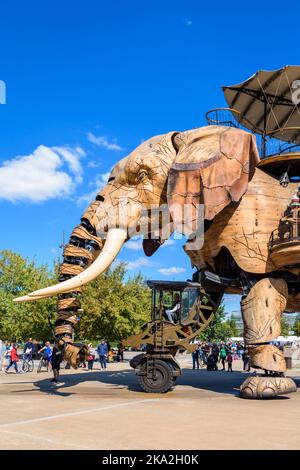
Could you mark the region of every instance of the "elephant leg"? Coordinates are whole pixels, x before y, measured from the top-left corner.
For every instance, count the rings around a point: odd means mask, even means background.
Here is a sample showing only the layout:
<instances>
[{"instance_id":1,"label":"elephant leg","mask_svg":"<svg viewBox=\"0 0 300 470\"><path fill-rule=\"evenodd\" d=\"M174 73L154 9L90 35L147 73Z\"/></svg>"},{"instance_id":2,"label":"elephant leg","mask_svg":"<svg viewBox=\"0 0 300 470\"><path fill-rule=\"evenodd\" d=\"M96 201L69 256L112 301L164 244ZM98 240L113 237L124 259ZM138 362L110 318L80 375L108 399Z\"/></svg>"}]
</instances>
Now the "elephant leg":
<instances>
[{"instance_id":1,"label":"elephant leg","mask_svg":"<svg viewBox=\"0 0 300 470\"><path fill-rule=\"evenodd\" d=\"M286 307L288 295L288 287L286 282L282 279L265 278L256 283L251 289L246 297L242 299L241 307L244 324L244 334L245 346L249 352L251 364L251 367L264 370L265 376L258 375L254 377L250 377L243 382L240 389L240 396L244 398L268 398L291 392L296 391L296 386L292 379L284 377L284 373L286 370L286 363L282 352L276 347L268 343L280 334L281 330L281 316Z\"/></svg>"}]
</instances>

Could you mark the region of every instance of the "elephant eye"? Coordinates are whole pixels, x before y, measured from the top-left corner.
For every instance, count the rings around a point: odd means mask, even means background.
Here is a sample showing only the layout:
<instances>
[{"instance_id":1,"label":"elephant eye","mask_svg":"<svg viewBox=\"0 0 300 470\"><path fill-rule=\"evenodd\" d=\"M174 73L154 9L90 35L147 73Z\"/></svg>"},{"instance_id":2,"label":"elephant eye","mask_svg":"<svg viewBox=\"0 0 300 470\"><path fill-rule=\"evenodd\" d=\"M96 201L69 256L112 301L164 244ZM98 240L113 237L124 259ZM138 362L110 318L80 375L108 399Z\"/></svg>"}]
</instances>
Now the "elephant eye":
<instances>
[{"instance_id":1,"label":"elephant eye","mask_svg":"<svg viewBox=\"0 0 300 470\"><path fill-rule=\"evenodd\" d=\"M139 182L143 182L148 176L148 174L146 170L141 170L138 175L137 178Z\"/></svg>"}]
</instances>

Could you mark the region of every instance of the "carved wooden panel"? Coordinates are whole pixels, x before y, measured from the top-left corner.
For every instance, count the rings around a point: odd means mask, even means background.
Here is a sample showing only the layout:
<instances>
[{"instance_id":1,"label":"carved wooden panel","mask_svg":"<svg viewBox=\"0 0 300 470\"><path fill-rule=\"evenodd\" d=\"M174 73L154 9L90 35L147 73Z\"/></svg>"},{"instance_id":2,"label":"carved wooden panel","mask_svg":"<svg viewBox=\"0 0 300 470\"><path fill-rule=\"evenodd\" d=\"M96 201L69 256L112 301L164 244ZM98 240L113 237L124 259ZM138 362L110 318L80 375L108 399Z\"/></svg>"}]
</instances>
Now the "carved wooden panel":
<instances>
[{"instance_id":1,"label":"carved wooden panel","mask_svg":"<svg viewBox=\"0 0 300 470\"><path fill-rule=\"evenodd\" d=\"M264 273L276 270L274 263L270 260L268 246L272 230L276 229L282 216L298 186L298 183L291 183L285 188L280 185L277 179L256 168L253 179L249 184L247 192L239 203L232 203L216 216L212 224L205 234L204 239L204 245L202 249L195 251L186 250L188 244L185 245L185 249L193 264L199 268L214 267L213 259L219 252L222 247L226 247L240 267L246 271L256 273Z\"/></svg>"}]
</instances>

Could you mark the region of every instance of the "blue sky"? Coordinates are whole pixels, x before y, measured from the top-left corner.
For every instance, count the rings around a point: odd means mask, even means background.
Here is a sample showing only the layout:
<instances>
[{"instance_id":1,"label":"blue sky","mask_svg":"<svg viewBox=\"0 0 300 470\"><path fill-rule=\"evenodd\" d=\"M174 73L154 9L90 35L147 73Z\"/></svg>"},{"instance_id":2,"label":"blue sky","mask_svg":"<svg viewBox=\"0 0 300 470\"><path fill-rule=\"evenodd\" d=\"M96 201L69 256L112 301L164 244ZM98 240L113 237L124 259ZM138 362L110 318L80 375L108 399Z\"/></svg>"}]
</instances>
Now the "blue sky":
<instances>
[{"instance_id":1,"label":"blue sky","mask_svg":"<svg viewBox=\"0 0 300 470\"><path fill-rule=\"evenodd\" d=\"M0 106L0 197L1 220L0 246L36 259L38 263L50 263L60 252L63 231L67 239L72 229L78 222L94 190L99 186L114 163L134 149L141 141L154 135L172 130L184 130L205 124L204 114L208 109L225 104L220 85L238 83L262 68L271 70L289 64L299 64L299 3L290 1L283 15L273 2L211 2L167 0L61 1L28 1L5 2L1 7L0 52L0 79L5 81L7 89L7 103ZM146 262L141 249L124 248L118 258L128 261L132 273L140 269L147 277L166 278L158 269L179 268L186 270L169 276L174 279L185 279L191 275L189 261L180 248L181 241L163 248ZM238 309L238 298L225 302L228 309Z\"/></svg>"}]
</instances>

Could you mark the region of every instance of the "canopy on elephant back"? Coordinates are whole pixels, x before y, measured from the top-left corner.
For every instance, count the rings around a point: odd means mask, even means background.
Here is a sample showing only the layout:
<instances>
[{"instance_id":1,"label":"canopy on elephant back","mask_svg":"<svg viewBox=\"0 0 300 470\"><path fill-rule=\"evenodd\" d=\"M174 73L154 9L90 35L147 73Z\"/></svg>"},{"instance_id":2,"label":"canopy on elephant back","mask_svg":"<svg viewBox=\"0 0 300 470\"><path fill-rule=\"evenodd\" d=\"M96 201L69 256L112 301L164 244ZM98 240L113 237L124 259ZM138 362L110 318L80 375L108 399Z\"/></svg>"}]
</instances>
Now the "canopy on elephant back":
<instances>
[{"instance_id":1,"label":"canopy on elephant back","mask_svg":"<svg viewBox=\"0 0 300 470\"><path fill-rule=\"evenodd\" d=\"M223 87L224 94L225 98L236 121L247 129L262 136L262 156L265 157L267 153L267 138L275 138L290 144L289 148L300 145L300 66L285 66L285 67L272 71L261 70L257 72L244 82L237 84Z\"/></svg>"}]
</instances>

